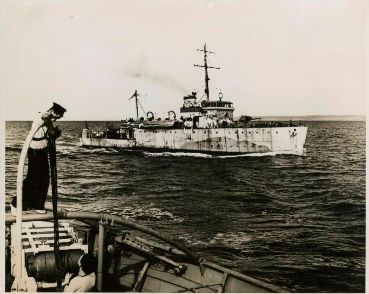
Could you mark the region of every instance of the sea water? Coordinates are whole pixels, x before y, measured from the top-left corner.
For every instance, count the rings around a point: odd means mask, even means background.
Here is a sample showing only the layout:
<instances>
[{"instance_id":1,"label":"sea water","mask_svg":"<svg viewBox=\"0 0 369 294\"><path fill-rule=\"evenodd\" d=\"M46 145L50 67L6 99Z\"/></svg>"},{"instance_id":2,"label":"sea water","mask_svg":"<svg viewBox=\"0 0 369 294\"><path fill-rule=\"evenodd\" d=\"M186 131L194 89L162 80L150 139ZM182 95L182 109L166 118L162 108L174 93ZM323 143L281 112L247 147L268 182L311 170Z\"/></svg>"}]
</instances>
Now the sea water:
<instances>
[{"instance_id":1,"label":"sea water","mask_svg":"<svg viewBox=\"0 0 369 294\"><path fill-rule=\"evenodd\" d=\"M201 255L224 266L284 288L289 291L304 292L365 292L365 122L307 122L306 156L281 155L271 156L225 156L217 157L194 153L175 153L125 152L107 148L88 149L79 146L79 135L86 122L59 122L63 132L57 143L59 205L69 210L81 210L110 213L128 218L164 231L183 242ZM6 122L6 203L16 192L16 175L18 161L23 142L31 126L31 122ZM103 126L106 122L87 122L91 130Z\"/></svg>"}]
</instances>

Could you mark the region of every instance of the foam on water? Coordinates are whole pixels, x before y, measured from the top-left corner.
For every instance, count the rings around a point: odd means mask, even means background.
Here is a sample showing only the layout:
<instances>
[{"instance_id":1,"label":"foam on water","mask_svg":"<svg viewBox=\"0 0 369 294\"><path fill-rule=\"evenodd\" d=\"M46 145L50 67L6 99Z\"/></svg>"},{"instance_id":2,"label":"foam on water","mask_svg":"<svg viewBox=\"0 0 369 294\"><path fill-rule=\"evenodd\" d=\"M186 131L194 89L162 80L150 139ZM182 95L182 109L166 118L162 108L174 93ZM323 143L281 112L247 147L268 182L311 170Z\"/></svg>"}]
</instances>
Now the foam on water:
<instances>
[{"instance_id":1,"label":"foam on water","mask_svg":"<svg viewBox=\"0 0 369 294\"><path fill-rule=\"evenodd\" d=\"M226 155L221 155L201 153L191 152L150 152L146 151L143 153L147 156L152 157L184 157L203 158L207 158L212 159L216 158L223 159L231 158L254 157L264 157L282 155L283 155L307 156L304 154L300 154L299 152L295 151L281 151L275 152L253 153L238 154Z\"/></svg>"},{"instance_id":2,"label":"foam on water","mask_svg":"<svg viewBox=\"0 0 369 294\"><path fill-rule=\"evenodd\" d=\"M90 148L80 147L79 145L78 150L79 152L95 154L106 154L119 153L119 150L112 148L102 147Z\"/></svg>"},{"instance_id":3,"label":"foam on water","mask_svg":"<svg viewBox=\"0 0 369 294\"><path fill-rule=\"evenodd\" d=\"M93 212L96 213L106 213L120 216L130 218L135 220L152 221L154 220L158 222L180 223L183 222L183 218L176 216L172 213L168 211L155 207L153 203L145 206L139 205L126 205L123 207L118 207L112 204L106 203L106 201L99 201L92 203L85 203L77 209L74 204L60 203L61 207L69 211Z\"/></svg>"},{"instance_id":4,"label":"foam on water","mask_svg":"<svg viewBox=\"0 0 369 294\"><path fill-rule=\"evenodd\" d=\"M305 154L300 154L300 151L276 151L274 152L255 153L238 154L234 155L228 155L216 156L219 158L229 158L248 157L262 157L269 156L286 155L305 156L307 155Z\"/></svg>"},{"instance_id":5,"label":"foam on water","mask_svg":"<svg viewBox=\"0 0 369 294\"><path fill-rule=\"evenodd\" d=\"M150 152L144 151L146 152L143 152L145 156L152 157L185 157L204 158L213 158L214 156L208 154L192 152Z\"/></svg>"},{"instance_id":6,"label":"foam on water","mask_svg":"<svg viewBox=\"0 0 369 294\"><path fill-rule=\"evenodd\" d=\"M252 237L248 233L242 232L226 232L224 233L218 233L212 238L208 241L208 244L214 246L214 245L227 247L237 249L243 249L247 243L251 241Z\"/></svg>"}]
</instances>

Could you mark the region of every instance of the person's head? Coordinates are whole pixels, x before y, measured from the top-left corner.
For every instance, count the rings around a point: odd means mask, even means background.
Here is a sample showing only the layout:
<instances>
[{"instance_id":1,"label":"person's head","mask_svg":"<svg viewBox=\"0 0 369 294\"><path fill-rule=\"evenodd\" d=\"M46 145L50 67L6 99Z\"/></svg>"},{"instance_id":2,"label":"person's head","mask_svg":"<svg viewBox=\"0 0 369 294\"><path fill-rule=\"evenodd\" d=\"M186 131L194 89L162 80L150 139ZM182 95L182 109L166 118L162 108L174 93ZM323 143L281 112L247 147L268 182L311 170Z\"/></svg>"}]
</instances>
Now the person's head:
<instances>
[{"instance_id":1,"label":"person's head","mask_svg":"<svg viewBox=\"0 0 369 294\"><path fill-rule=\"evenodd\" d=\"M78 262L78 264L85 274L88 275L91 273L96 271L97 262L95 257L93 255L89 254L85 254L81 256Z\"/></svg>"},{"instance_id":2,"label":"person's head","mask_svg":"<svg viewBox=\"0 0 369 294\"><path fill-rule=\"evenodd\" d=\"M47 111L52 114L54 119L58 119L62 117L66 111L66 109L60 105L54 102L53 101L53 106Z\"/></svg>"}]
</instances>

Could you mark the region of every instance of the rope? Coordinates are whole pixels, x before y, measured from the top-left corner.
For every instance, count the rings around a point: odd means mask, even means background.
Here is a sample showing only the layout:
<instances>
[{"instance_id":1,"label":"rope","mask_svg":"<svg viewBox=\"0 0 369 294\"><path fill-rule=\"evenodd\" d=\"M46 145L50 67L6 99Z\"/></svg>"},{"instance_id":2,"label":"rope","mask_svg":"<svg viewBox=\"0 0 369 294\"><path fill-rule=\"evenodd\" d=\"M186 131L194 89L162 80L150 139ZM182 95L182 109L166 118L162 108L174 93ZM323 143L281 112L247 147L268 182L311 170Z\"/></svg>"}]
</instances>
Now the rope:
<instances>
[{"instance_id":1,"label":"rope","mask_svg":"<svg viewBox=\"0 0 369 294\"><path fill-rule=\"evenodd\" d=\"M53 215L54 223L54 253L56 270L57 282L57 287L58 291L62 291L62 276L63 270L61 266L59 251L59 227L57 207L58 196L57 185L57 177L56 154L56 149L55 140L49 137L49 150L50 170L51 174L52 196Z\"/></svg>"},{"instance_id":2,"label":"rope","mask_svg":"<svg viewBox=\"0 0 369 294\"><path fill-rule=\"evenodd\" d=\"M137 100L139 105L140 105L141 108L145 115L147 113L145 111L139 100Z\"/></svg>"},{"instance_id":3,"label":"rope","mask_svg":"<svg viewBox=\"0 0 369 294\"><path fill-rule=\"evenodd\" d=\"M205 95L205 94L204 92L202 96L201 96L199 101L197 102L200 103L202 101Z\"/></svg>"}]
</instances>

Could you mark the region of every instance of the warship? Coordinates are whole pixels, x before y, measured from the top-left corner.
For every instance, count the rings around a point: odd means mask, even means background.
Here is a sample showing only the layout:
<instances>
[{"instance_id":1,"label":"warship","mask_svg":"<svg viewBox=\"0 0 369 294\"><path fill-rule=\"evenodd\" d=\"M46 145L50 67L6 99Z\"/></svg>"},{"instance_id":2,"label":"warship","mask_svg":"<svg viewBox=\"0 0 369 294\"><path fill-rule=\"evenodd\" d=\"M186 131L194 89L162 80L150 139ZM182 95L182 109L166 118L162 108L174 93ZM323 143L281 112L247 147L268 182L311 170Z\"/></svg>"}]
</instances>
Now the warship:
<instances>
[{"instance_id":1,"label":"warship","mask_svg":"<svg viewBox=\"0 0 369 294\"><path fill-rule=\"evenodd\" d=\"M6 226L5 241L5 292L63 292L62 278L67 272L76 273L79 268L79 260L82 255L87 253L96 257L97 261L95 292L161 292L165 293L198 292L210 293L217 292L245 293L286 292L277 286L261 281L249 276L221 266L205 259L183 243L156 229L148 227L126 218L111 214L82 211L69 211L61 209L58 205L56 159L51 171L52 195L52 203L46 203L47 213L43 214L22 211L22 203L23 171L30 142L39 128L43 126L41 118L39 123L33 127L27 137L22 149L18 166L17 181L17 211L12 216L7 206L5 221Z\"/></svg>"},{"instance_id":2,"label":"warship","mask_svg":"<svg viewBox=\"0 0 369 294\"><path fill-rule=\"evenodd\" d=\"M220 155L225 154L258 154L262 153L269 154L284 154L305 155L304 145L307 133L307 127L300 121L266 121L246 115L242 115L236 119L234 115L234 107L231 101L223 99L223 93L219 93L217 99L210 99L208 69L219 69L221 68L208 65L208 55L215 52L208 51L205 44L203 49L196 49L204 53L204 64L200 65L196 64L194 66L204 68L205 74L205 90L202 97L197 97L196 91L183 97L183 103L178 115L173 111L169 111L166 118L157 117L150 111L139 117L138 106L142 107L138 99L137 89L130 99L136 99L136 119L122 120L119 126L108 125L96 130L89 129L87 123L80 136L80 145L87 147L100 147L119 148L133 150L194 152Z\"/></svg>"}]
</instances>

